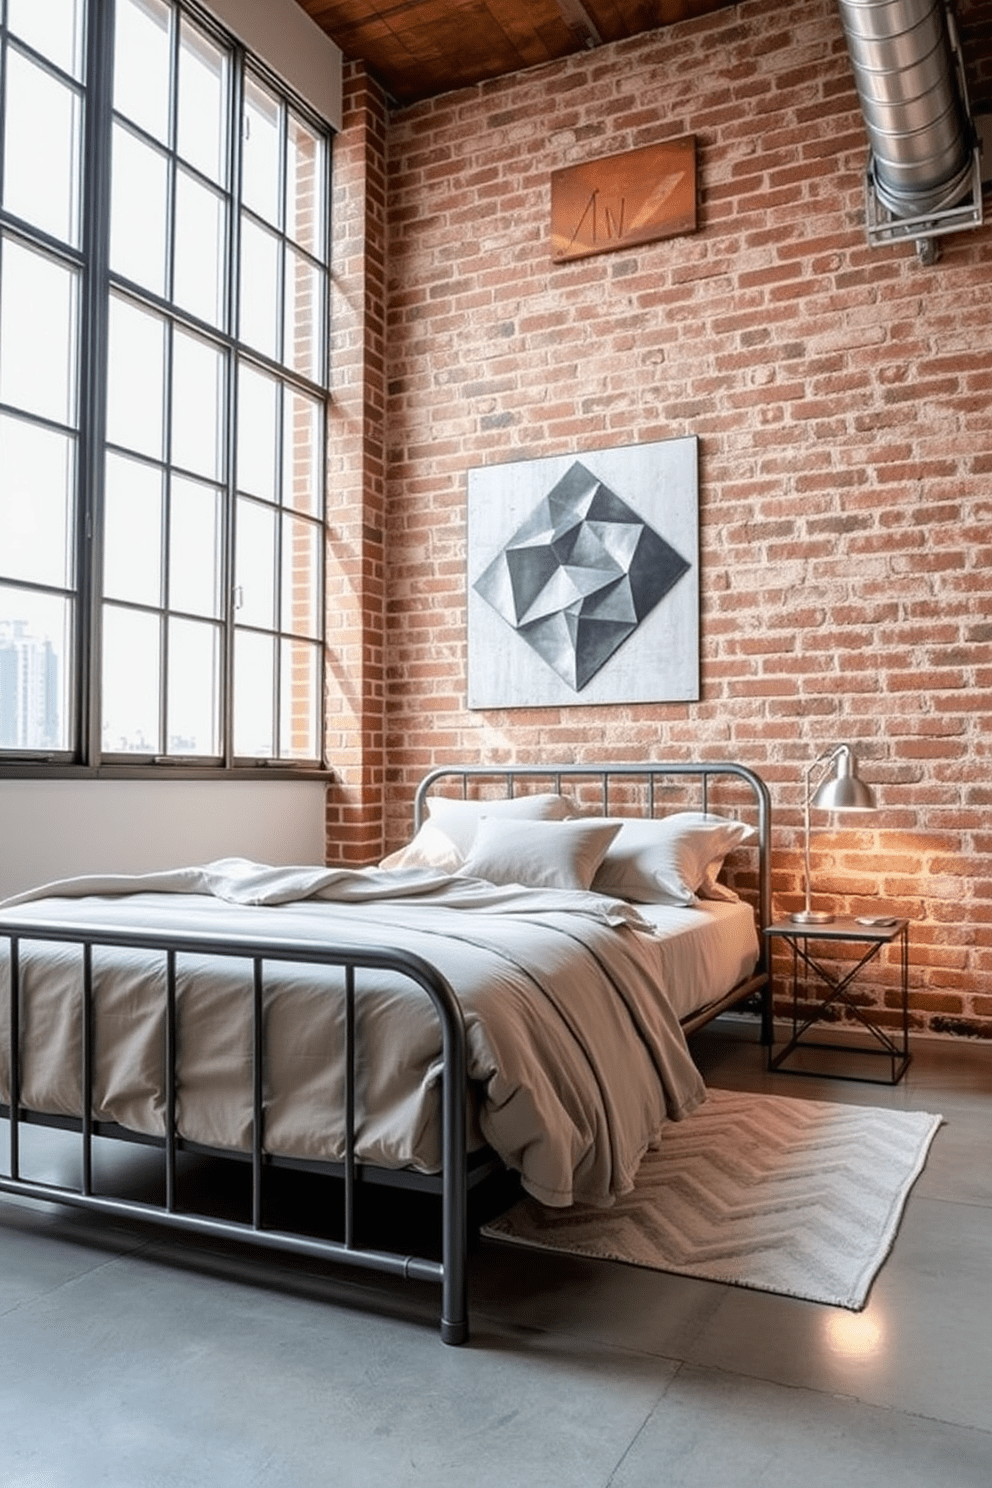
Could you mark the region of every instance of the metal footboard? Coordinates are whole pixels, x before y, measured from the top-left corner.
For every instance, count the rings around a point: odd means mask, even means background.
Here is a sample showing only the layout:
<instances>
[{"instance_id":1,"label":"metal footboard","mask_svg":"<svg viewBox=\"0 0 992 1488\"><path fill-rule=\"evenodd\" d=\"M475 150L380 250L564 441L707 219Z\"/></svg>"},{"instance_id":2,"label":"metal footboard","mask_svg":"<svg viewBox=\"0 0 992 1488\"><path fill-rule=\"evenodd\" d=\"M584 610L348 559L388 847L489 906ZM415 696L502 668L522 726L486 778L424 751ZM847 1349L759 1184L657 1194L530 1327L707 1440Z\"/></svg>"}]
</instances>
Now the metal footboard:
<instances>
[{"instance_id":1,"label":"metal footboard","mask_svg":"<svg viewBox=\"0 0 992 1488\"><path fill-rule=\"evenodd\" d=\"M9 1101L0 1111L9 1121L9 1173L0 1173L0 1192L107 1213L120 1219L146 1221L216 1239L232 1239L283 1252L438 1284L442 1291L440 1331L444 1343L461 1344L468 1336L466 1272L468 1243L466 1125L467 1075L465 1028L460 1005L448 981L420 956L387 948L348 947L277 938L234 941L208 932L179 934L138 929L110 930L51 920L18 920L3 916L0 932L10 946ZM443 1044L441 1261L361 1247L356 1238L355 1069L355 978L361 969L392 972L419 986L433 1003L441 1026ZM336 1241L269 1228L263 1222L263 1179L270 1158L265 1149L265 1045L263 1019L266 963L300 963L343 968L345 1011L345 1152L343 1166L344 1239ZM186 953L252 961L252 1057L251 1224L181 1210L177 1191L177 1155L184 1145L176 1123L178 1038L176 986L178 957ZM93 1186L93 1140L104 1131L93 1119L94 1052L93 948L115 947L164 953L166 965L165 1052L166 1102L164 1139L131 1137L165 1147L165 1205L95 1193ZM82 1024L81 1117L50 1119L21 1107L22 942L62 942L82 947ZM73 1127L81 1137L81 1181L76 1189L21 1176L21 1125L27 1122ZM294 1164L322 1171L322 1164Z\"/></svg>"}]
</instances>

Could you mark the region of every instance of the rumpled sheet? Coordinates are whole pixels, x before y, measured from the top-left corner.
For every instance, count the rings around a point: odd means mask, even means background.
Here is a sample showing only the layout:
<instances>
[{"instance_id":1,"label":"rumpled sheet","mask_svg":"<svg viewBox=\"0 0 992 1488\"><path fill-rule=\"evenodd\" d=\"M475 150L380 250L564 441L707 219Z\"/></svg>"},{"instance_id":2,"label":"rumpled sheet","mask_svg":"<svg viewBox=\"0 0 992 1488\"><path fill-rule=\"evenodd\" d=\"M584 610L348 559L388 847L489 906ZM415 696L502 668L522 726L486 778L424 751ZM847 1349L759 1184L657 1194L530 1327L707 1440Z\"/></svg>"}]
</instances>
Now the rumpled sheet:
<instances>
[{"instance_id":1,"label":"rumpled sheet","mask_svg":"<svg viewBox=\"0 0 992 1488\"><path fill-rule=\"evenodd\" d=\"M435 965L456 991L465 1016L474 1136L489 1143L537 1199L554 1207L580 1202L604 1205L630 1189L641 1157L667 1120L685 1117L706 1095L660 977L665 964L660 941L634 906L593 894L508 888L427 871L284 868L224 860L164 874L72 880L20 895L0 906L0 919L35 919L180 932L204 930L239 938L271 937L374 947L401 946ZM357 983L357 1148L362 1161L436 1172L440 1164L441 1033L428 998L412 984L385 973L361 971ZM339 1160L344 1151L341 972L266 962L266 1149L287 1156ZM189 1140L230 1150L249 1146L252 1115L250 962L182 955L179 959L178 1130ZM97 949L94 953L96 1036L95 1116L150 1135L164 1132L164 958L158 953ZM22 1105L42 1112L77 1115L80 1107L80 952L74 947L25 941L22 945ZM9 1092L9 977L5 943L0 949L0 1094Z\"/></svg>"}]
</instances>

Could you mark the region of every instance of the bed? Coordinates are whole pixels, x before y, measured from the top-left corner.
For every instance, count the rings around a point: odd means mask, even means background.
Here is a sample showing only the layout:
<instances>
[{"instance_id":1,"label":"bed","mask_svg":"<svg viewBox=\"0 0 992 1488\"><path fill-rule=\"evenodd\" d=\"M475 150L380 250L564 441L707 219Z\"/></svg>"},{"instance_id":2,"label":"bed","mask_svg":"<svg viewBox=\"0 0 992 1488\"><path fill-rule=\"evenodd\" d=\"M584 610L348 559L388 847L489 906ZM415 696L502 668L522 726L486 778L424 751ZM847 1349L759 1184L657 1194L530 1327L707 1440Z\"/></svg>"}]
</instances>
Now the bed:
<instances>
[{"instance_id":1,"label":"bed","mask_svg":"<svg viewBox=\"0 0 992 1488\"><path fill-rule=\"evenodd\" d=\"M234 859L156 874L75 879L28 892L0 907L0 1113L8 1125L8 1160L0 1191L404 1277L440 1285L442 1340L459 1344L468 1336L466 1281L470 1191L497 1172L510 1170L544 1204L608 1203L631 1187L640 1159L666 1120L681 1119L706 1097L685 1036L728 1008L747 1003L759 1010L762 1038L771 1034L763 929L769 918L769 797L761 778L737 762L448 768L434 771L417 788L411 840L375 868L265 866ZM440 1258L360 1243L356 1213L369 1186L440 1194ZM336 1238L269 1222L266 1188L279 1167L340 1179L343 1224ZM180 1181L180 1157L213 1152L250 1166L250 1213L237 1220L194 1211ZM162 1150L162 1202L106 1193L94 1179L94 1144L107 1136ZM79 1182L70 1187L26 1175L20 1158L24 1128L59 1127L79 1134Z\"/></svg>"}]
</instances>

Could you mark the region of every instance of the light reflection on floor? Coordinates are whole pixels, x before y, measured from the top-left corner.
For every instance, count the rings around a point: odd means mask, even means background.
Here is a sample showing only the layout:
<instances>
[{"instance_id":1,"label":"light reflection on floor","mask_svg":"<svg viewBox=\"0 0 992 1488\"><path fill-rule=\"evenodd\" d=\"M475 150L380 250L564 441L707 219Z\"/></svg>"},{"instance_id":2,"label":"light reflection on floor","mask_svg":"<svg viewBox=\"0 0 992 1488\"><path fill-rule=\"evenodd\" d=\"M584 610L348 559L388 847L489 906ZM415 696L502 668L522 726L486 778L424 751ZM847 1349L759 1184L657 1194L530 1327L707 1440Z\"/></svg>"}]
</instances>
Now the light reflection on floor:
<instances>
[{"instance_id":1,"label":"light reflection on floor","mask_svg":"<svg viewBox=\"0 0 992 1488\"><path fill-rule=\"evenodd\" d=\"M886 1335L883 1315L876 1309L856 1313L845 1311L833 1310L825 1317L825 1331L828 1348L836 1356L851 1360L872 1358L884 1348Z\"/></svg>"}]
</instances>

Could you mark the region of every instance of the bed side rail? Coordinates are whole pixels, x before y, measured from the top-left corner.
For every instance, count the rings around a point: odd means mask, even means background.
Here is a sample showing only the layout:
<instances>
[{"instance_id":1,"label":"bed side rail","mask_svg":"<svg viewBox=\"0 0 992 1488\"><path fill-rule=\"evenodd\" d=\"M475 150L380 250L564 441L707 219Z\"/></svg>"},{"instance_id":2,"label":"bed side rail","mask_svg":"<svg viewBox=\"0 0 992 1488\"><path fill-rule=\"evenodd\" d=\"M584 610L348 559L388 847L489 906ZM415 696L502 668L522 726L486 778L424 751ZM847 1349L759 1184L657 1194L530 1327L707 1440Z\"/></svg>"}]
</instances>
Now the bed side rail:
<instances>
[{"instance_id":1,"label":"bed side rail","mask_svg":"<svg viewBox=\"0 0 992 1488\"><path fill-rule=\"evenodd\" d=\"M465 1027L460 1005L448 981L422 957L387 947L376 949L270 937L238 941L210 932L173 933L137 928L115 930L54 919L22 919L0 914L0 936L9 942L10 1001L9 1024L9 1172L0 1174L0 1192L111 1213L118 1218L153 1222L215 1238L237 1239L276 1250L441 1284L441 1337L446 1343L459 1344L467 1339L467 1166L466 1143L467 1060ZM356 1182L355 1127L355 974L363 969L388 971L420 986L433 1003L441 1026L443 1045L442 1127L442 1262L359 1247L355 1238ZM266 963L298 963L344 969L345 1027L345 1088L344 1241L306 1237L264 1226L262 1197L265 1162L265 1055L263 1016ZM252 962L253 1117L251 1155L251 1224L221 1220L179 1209L175 1160L181 1143L177 1127L177 957L187 954L235 958ZM92 1190L94 1050L93 950L97 947L149 950L166 956L165 1057L166 1089L164 1206L98 1194ZM20 1124L28 1115L20 1103L22 996L21 952L23 942L65 942L82 948L81 1179L78 1188L66 1188L23 1177L20 1170Z\"/></svg>"}]
</instances>

